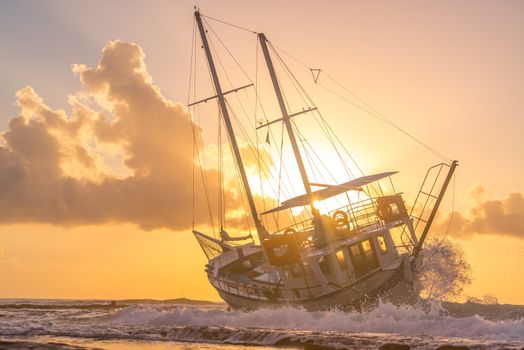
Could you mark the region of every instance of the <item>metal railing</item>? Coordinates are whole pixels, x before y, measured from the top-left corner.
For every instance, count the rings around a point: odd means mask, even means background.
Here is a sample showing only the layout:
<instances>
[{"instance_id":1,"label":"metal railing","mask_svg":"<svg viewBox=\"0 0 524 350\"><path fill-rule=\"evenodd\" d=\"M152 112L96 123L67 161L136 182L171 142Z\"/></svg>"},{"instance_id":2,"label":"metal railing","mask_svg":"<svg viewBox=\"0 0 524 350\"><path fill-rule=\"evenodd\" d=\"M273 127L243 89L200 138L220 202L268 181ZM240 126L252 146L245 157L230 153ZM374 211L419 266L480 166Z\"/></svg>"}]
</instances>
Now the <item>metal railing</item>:
<instances>
[{"instance_id":1,"label":"metal railing","mask_svg":"<svg viewBox=\"0 0 524 350\"><path fill-rule=\"evenodd\" d=\"M382 220L377 216L377 197L369 198L334 209L328 212L328 214L331 218L336 211L344 211L348 216L348 229L357 233L358 233L364 229L374 225L383 226ZM308 219L298 222L292 224L272 233L271 235L277 235L282 234L286 231L292 229L298 232L314 231L314 227L313 218L308 218Z\"/></svg>"},{"instance_id":2,"label":"metal railing","mask_svg":"<svg viewBox=\"0 0 524 350\"><path fill-rule=\"evenodd\" d=\"M267 287L263 286L249 286L233 282L224 278L210 276L208 275L209 280L214 287L221 290L238 296L261 300L271 300L265 293L270 293L277 299L288 301L300 300L319 294L313 292L322 292L322 285L315 285L306 287L287 289L279 285L275 286L268 283ZM284 299L284 292L291 292L291 298Z\"/></svg>"},{"instance_id":3,"label":"metal railing","mask_svg":"<svg viewBox=\"0 0 524 350\"><path fill-rule=\"evenodd\" d=\"M348 223L351 227L351 230L358 232L363 229L373 225L382 225L382 221L377 214L377 204L376 202L378 197L374 197L376 198L371 198L347 205L329 212L331 217L337 211L341 210L345 212L348 216Z\"/></svg>"}]
</instances>

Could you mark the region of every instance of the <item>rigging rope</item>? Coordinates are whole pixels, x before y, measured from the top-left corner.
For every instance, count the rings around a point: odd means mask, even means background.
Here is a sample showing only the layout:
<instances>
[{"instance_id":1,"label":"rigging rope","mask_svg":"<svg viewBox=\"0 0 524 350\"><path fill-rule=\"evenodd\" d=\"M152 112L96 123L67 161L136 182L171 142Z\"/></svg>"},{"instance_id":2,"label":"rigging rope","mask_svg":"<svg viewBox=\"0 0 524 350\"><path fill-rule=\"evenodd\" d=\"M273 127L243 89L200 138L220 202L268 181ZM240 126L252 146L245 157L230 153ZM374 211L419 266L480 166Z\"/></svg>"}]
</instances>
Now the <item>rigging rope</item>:
<instances>
[{"instance_id":1,"label":"rigging rope","mask_svg":"<svg viewBox=\"0 0 524 350\"><path fill-rule=\"evenodd\" d=\"M446 240L452 225L454 218L455 212L454 207L455 209L455 196L456 180L456 176L454 172L453 177L453 188L452 195L451 212L449 222L443 237L437 245L435 249L420 270L424 271L429 265L431 261L436 254L439 250L444 242Z\"/></svg>"},{"instance_id":2,"label":"rigging rope","mask_svg":"<svg viewBox=\"0 0 524 350\"><path fill-rule=\"evenodd\" d=\"M205 24L206 22L207 29L208 27L217 39L218 39L219 43L220 43L235 62L247 79L252 83L252 82L248 74L247 73L224 43L220 38L218 35L205 19L204 20Z\"/></svg>"},{"instance_id":3,"label":"rigging rope","mask_svg":"<svg viewBox=\"0 0 524 350\"><path fill-rule=\"evenodd\" d=\"M194 118L190 113L192 125L193 145L193 153L198 160L198 168L199 168L205 195L208 212L210 218L213 234L216 238L216 231L214 225L214 221L210 203L206 178L207 178L206 172L205 161L199 151L196 133L196 123L200 124L198 121L199 114L198 113L198 107L196 104L193 108L194 114L193 112ZM188 105L191 97L191 87L193 87L193 99L196 95L196 78L197 74L196 55L196 23L194 19L193 24L193 32L191 58L190 81L188 91ZM193 228L194 230L195 214L195 183L193 179L192 205L193 207L192 220ZM195 165L193 160L193 178L194 178ZM190 83L193 82L193 85Z\"/></svg>"},{"instance_id":4,"label":"rigging rope","mask_svg":"<svg viewBox=\"0 0 524 350\"><path fill-rule=\"evenodd\" d=\"M192 126L191 124L192 130L193 139L192 160L192 232L195 228L195 161L194 163L195 155L195 149L196 145L195 134L195 129L193 121L191 120ZM189 105L191 98L192 77L193 71L193 58L195 42L195 26L196 22L193 18L193 29L192 33L191 46L189 78L188 90L187 99L187 105ZM191 119L192 119L190 111L188 110Z\"/></svg>"},{"instance_id":5,"label":"rigging rope","mask_svg":"<svg viewBox=\"0 0 524 350\"><path fill-rule=\"evenodd\" d=\"M251 81L248 75L243 68L225 45L223 42L209 25L206 20L207 27L208 26L228 53L233 59L237 65L242 71L247 78ZM211 46L218 58L221 66L226 75L229 83L232 87L231 81L227 75L227 71L224 68L224 66L214 46L211 41ZM205 180L205 176L202 174L203 181L206 193L206 197L208 204L208 209L210 205L209 198L207 192L207 185ZM256 101L255 105L257 108L259 103L261 108L261 109L265 117L265 112L260 100L258 96L258 90L257 92ZM222 175L223 169L223 165L219 165L219 170L221 178L222 179L218 182L222 185L219 187L223 188L223 179ZM279 192L286 192L286 186L280 182L279 187ZM220 218L223 223L225 214L224 210L220 209L221 215L220 213ZM247 113L242 103L236 94L235 94L241 106L244 113ZM225 208L225 205L223 201L219 199L219 207ZM201 173L206 168L204 164L204 167L200 166ZM237 120L239 126L243 129L241 124L239 120ZM245 130L242 130L247 139L249 139L246 134ZM200 155L198 153L199 162L201 165ZM268 166L264 164L269 171L269 173L271 172ZM211 212L210 213L213 226L213 221ZM286 171L287 178L289 178L289 176ZM283 165L284 170L286 165ZM257 45L258 43L258 36L257 38ZM222 153L220 146L220 153ZM270 136L274 139L273 135ZM248 145L252 148L251 144ZM282 157L282 154L279 155ZM265 119L267 120L267 116ZM257 49L258 51L258 44ZM209 66L208 71L209 73ZM257 57L258 60L258 54ZM293 218L294 221L294 217Z\"/></svg>"},{"instance_id":6,"label":"rigging rope","mask_svg":"<svg viewBox=\"0 0 524 350\"><path fill-rule=\"evenodd\" d=\"M393 122L383 114L379 112L359 96L348 89L322 69L312 68L297 58L286 51L271 43L269 44L309 70L312 74L313 79L316 84L322 87L331 93L361 109L372 116L396 129L437 156L451 163L451 159L414 136ZM320 73L323 73L336 84L366 106L368 109L361 106L319 83ZM226 21L205 15L201 14L201 16L214 21L254 34L258 34L258 32L241 26L236 25ZM219 38L222 44L233 58L234 57L225 46ZM218 36L209 25L206 20L206 22L217 38ZM241 67L239 63L235 60L240 68ZM247 76L247 72L243 71L246 76Z\"/></svg>"},{"instance_id":7,"label":"rigging rope","mask_svg":"<svg viewBox=\"0 0 524 350\"><path fill-rule=\"evenodd\" d=\"M253 82L245 70L210 25L207 21L205 21L206 25L211 31L234 61L249 81L254 85ZM258 149L254 149L252 145L253 143L237 117L234 113L234 110L228 102L230 110L234 116L245 138L249 140L248 147L252 153L254 153L257 158ZM233 88L232 82L212 40L210 40L210 45L215 54L230 86ZM290 191L285 183L279 182L280 191L284 194L291 198ZM256 92L256 96L255 107L259 104L266 121L268 120L258 94L258 89ZM292 187L293 182L291 180L287 171L285 164L282 164L282 168L288 180ZM246 116L247 112L237 93L235 93L235 96ZM252 124L250 119L248 121L251 127L256 130L255 124ZM270 167L266 164L264 164L270 175L271 172ZM272 132L270 132L272 140L275 142L275 138ZM291 219L295 222L295 216L290 215ZM279 151L279 157L283 157L283 153ZM257 37L257 53L258 51L258 35ZM248 103L252 106L249 100L248 98Z\"/></svg>"},{"instance_id":8,"label":"rigging rope","mask_svg":"<svg viewBox=\"0 0 524 350\"><path fill-rule=\"evenodd\" d=\"M223 20L222 20L205 15L204 16L201 12L201 17L204 17L212 20L229 26L246 31L254 34L258 34L259 33L255 31L247 28L230 23Z\"/></svg>"},{"instance_id":9,"label":"rigging rope","mask_svg":"<svg viewBox=\"0 0 524 350\"><path fill-rule=\"evenodd\" d=\"M260 146L258 130L255 127L256 149L256 156L258 167L258 171L260 187L261 195L262 199L263 209L265 211L267 210L266 205L262 180L261 166L260 155ZM257 117L258 105L257 101L258 99L258 40L259 40L257 35L256 37L255 63L255 95L254 118L254 125L258 124L257 123Z\"/></svg>"},{"instance_id":10,"label":"rigging rope","mask_svg":"<svg viewBox=\"0 0 524 350\"><path fill-rule=\"evenodd\" d=\"M224 229L226 221L226 205L224 167L223 161L222 140L222 122L223 118L221 109L219 108L218 123L218 130L219 162L218 173L220 186L219 197L220 227L222 231ZM210 45L215 54L215 56L218 60L219 64L223 71L231 88L233 88L233 84L215 47L210 37L209 39ZM240 189L242 203L244 210L244 219L245 217L250 237L251 235L251 228L249 224L248 217L244 202L243 191ZM235 94L245 114L247 113L236 92ZM219 41L224 44L205 20L206 25L217 37ZM240 171L238 168L238 164L235 163L235 169L238 175L240 175ZM231 147L231 142L229 142L230 151L233 153ZM237 181L240 187L240 181L237 176ZM230 135L226 134L229 141L230 141ZM227 52L231 55L230 51L226 48ZM233 58L238 65L238 63L234 57ZM245 73L241 66L240 68ZM228 105L230 104L225 100ZM229 107L230 111L231 107Z\"/></svg>"},{"instance_id":11,"label":"rigging rope","mask_svg":"<svg viewBox=\"0 0 524 350\"><path fill-rule=\"evenodd\" d=\"M354 178L352 171L348 167L342 156L339 151L331 135L333 135L342 147L345 152L350 159L353 164L358 168L360 172L364 175L364 172L360 168L358 164L351 155L331 128L325 119L320 112L313 100L305 90L291 70L284 61L275 49L272 43L270 43L270 47L272 48L273 52L279 61L285 69L285 71L293 82L293 84L299 93L305 104L308 105L308 103L304 100L303 93L308 100L310 105L316 109L313 113L315 120L322 130L327 137L331 145L335 150L339 159L341 162L347 174L350 178ZM315 112L316 112L321 120L322 122L321 124L316 117Z\"/></svg>"},{"instance_id":12,"label":"rigging rope","mask_svg":"<svg viewBox=\"0 0 524 350\"><path fill-rule=\"evenodd\" d=\"M245 70L235 57L220 38L207 21L204 21L214 35L219 41L222 46L227 52L231 57L251 84L255 85ZM221 67L231 88L235 87L234 86L231 80L219 55L211 40L210 41L213 50L219 61ZM256 90L256 95L258 103L254 103L256 107L259 103L266 122L268 122L266 114L258 95L258 90ZM235 95L244 113L247 114L245 109L237 94ZM248 120L252 128L256 130L255 124L253 124ZM258 51L258 35L257 37L257 53ZM258 60L257 62L257 70L258 68ZM272 137L274 142L276 140ZM285 164L284 169L285 171Z\"/></svg>"},{"instance_id":13,"label":"rigging rope","mask_svg":"<svg viewBox=\"0 0 524 350\"><path fill-rule=\"evenodd\" d=\"M402 128L394 123L383 114L379 112L359 96L344 86L325 71L321 69L311 67L279 47L273 44L272 46L294 60L295 61L306 68L312 73L315 84L316 84L345 101L359 108L372 116L398 130L431 152L447 162L451 162L451 159L414 136L412 135ZM367 109L361 105L357 104L325 86L319 83L319 77L322 72L325 75L340 87L351 95L367 107Z\"/></svg>"},{"instance_id":14,"label":"rigging rope","mask_svg":"<svg viewBox=\"0 0 524 350\"><path fill-rule=\"evenodd\" d=\"M250 151L255 154L250 138L236 114L235 114L233 109L228 100L226 100L226 104L228 104L229 109L236 122L245 138L250 141L247 144ZM232 88L233 84L230 78L219 54L210 37L209 43L217 58L220 66L226 77L227 81ZM253 83L243 68L218 36L209 25L206 21L206 24L211 30L228 53L246 76L251 83ZM243 111L247 116L247 112L244 106L237 93L235 91L235 96ZM221 209L221 217L224 223L225 219L225 209L226 207L224 203ZM268 173L270 173L270 167L264 162L266 169L268 169ZM223 170L223 166L219 170L222 177ZM246 220L247 220L247 212L244 212ZM255 129L254 125L250 125ZM240 169L236 169L238 173ZM222 179L222 187L223 185L223 177ZM235 166L239 166L236 163ZM250 232L251 230L250 226L249 228ZM229 134L228 137L229 140Z\"/></svg>"},{"instance_id":15,"label":"rigging rope","mask_svg":"<svg viewBox=\"0 0 524 350\"><path fill-rule=\"evenodd\" d=\"M218 158L217 160L219 184L218 201L218 207L220 218L219 224L221 232L224 228L225 211L223 201L225 201L224 191L223 174L223 165L222 142L222 112L220 108L219 109L217 122L218 130L218 137L217 141L218 145Z\"/></svg>"},{"instance_id":16,"label":"rigging rope","mask_svg":"<svg viewBox=\"0 0 524 350\"><path fill-rule=\"evenodd\" d=\"M315 83L341 98L363 110L369 114L397 129L440 157L449 160L439 152L433 149L401 128L396 125L377 111L358 96L350 91L328 74L319 69L313 69L283 50L279 48L278 50L284 53L311 71ZM346 154L359 170L363 174L361 169L333 130L318 110L314 112L315 120L321 129L326 135L334 148L347 174L353 179L355 177L340 153L335 141L341 146ZM269 43L274 53L284 68L293 85L306 105L316 106L311 98L290 69L282 59L271 43ZM357 104L325 86L319 83L319 77L322 72L334 82L361 102L366 108L359 104ZM266 120L267 118L263 109L258 92L258 46L257 44L256 65L256 89L254 108L245 90L247 101L254 113L254 121L256 126L258 108L259 104ZM261 159L259 146L260 142L258 132L256 132L256 149L249 141L248 148L255 154L259 168L259 178L261 179L262 164L271 172L270 167ZM253 83L247 73L208 22L204 19L207 26L239 68L249 81ZM307 145L313 152L315 157L321 160L321 164L331 177L333 176L327 167L316 153L309 143L305 144L306 140L303 136L301 140L302 147L306 153L310 167L312 160L308 153ZM280 198L280 196L286 186L282 182L282 170L286 169L283 160L283 153L279 151L280 161L280 165L278 173L279 183L277 197ZM202 16L211 20L256 34L257 32L212 17ZM229 84L233 85L218 54L216 49L211 41L211 46L217 57L221 67L225 73ZM239 96L235 92L235 96L244 114L248 114ZM225 219L225 203L221 200L221 219ZM222 174L220 180L222 191L224 187L224 179ZM284 100L287 108L291 107L285 95ZM274 136L269 127L268 133L274 140ZM218 166L221 173L223 170L223 162ZM250 139L245 131L246 130L242 130L246 139ZM317 165L317 170L320 176L323 177L322 173ZM237 120L239 127L243 129L241 121ZM281 133L281 144L283 149L283 134ZM289 178L291 186L294 183ZM261 183L261 191L263 194L263 187ZM223 150L220 146L220 155ZM249 119L249 123L253 125ZM315 171L313 174L316 177Z\"/></svg>"}]
</instances>

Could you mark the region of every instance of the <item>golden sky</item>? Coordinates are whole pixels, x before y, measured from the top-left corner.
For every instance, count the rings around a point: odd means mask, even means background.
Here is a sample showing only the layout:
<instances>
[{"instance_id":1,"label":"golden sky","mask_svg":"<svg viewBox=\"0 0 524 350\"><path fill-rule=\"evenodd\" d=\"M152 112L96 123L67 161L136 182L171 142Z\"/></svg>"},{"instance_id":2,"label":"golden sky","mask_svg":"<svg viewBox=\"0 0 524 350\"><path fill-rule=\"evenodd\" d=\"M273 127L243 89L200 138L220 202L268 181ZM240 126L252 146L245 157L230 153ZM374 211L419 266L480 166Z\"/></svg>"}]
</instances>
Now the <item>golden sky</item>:
<instances>
[{"instance_id":1,"label":"golden sky","mask_svg":"<svg viewBox=\"0 0 524 350\"><path fill-rule=\"evenodd\" d=\"M188 1L124 2L90 2L86 4L64 1L0 3L0 42L3 48L0 74L4 81L0 89L0 297L87 298L188 298L217 299L216 293L209 287L203 269L205 259L191 233L191 123L182 104L187 102L193 3ZM198 1L203 13L266 33L271 41L313 67L323 68L401 126L445 154L460 161L455 189L455 219L450 237L462 247L474 270L474 281L467 291L469 295L491 294L508 303L524 303L521 265L524 260L524 164L522 101L524 97L524 47L519 43L524 31L524 5L521 1L359 2L286 2ZM353 107L333 98L309 82L309 88L328 120L362 168L368 173L398 170L397 187L409 199L415 195L427 167L439 161L420 146ZM247 41L233 52L252 70L256 43L254 39L217 25L228 42ZM212 123L203 121L197 137L209 145ZM232 208L241 205L233 188L228 193ZM289 64L306 80L308 73L293 61ZM211 186L216 186L216 172L211 174ZM305 122L304 128L314 134L314 128ZM318 151L327 153L327 146L321 144ZM451 210L449 196L444 210Z\"/></svg>"}]
</instances>

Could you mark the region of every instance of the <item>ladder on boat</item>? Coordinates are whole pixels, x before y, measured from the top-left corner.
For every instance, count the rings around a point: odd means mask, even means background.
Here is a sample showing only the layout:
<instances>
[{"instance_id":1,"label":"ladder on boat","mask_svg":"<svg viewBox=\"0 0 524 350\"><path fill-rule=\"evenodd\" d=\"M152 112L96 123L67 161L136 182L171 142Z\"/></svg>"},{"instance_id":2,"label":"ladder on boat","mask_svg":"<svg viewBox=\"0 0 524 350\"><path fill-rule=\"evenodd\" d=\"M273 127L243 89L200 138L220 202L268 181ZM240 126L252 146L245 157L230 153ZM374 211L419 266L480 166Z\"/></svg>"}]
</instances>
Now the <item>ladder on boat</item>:
<instances>
[{"instance_id":1,"label":"ladder on boat","mask_svg":"<svg viewBox=\"0 0 524 350\"><path fill-rule=\"evenodd\" d=\"M441 202L444 196L455 169L458 165L458 161L453 161L451 164L441 163L429 168L424 179L410 212L410 216L413 220L413 229L419 240L414 246L412 253L416 258L419 253L439 208ZM406 244L405 240L408 234L403 230L401 237L403 245L413 245L413 242Z\"/></svg>"}]
</instances>

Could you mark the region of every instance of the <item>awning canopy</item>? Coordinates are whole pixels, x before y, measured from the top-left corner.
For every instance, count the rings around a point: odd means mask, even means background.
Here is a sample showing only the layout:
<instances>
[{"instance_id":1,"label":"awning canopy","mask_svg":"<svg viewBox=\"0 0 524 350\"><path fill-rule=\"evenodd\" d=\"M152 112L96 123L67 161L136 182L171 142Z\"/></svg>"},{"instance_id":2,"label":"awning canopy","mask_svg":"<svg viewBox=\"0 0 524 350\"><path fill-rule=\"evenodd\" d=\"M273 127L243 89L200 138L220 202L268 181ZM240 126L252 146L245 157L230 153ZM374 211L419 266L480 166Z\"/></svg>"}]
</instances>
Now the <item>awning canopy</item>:
<instances>
[{"instance_id":1,"label":"awning canopy","mask_svg":"<svg viewBox=\"0 0 524 350\"><path fill-rule=\"evenodd\" d=\"M387 172L371 175L364 176L339 185L335 185L312 192L311 195L306 194L295 197L282 202L280 206L262 213L262 215L282 210L300 206L305 206L317 201L323 200L351 190L360 190L361 187L384 178L398 173L398 171L393 171L391 172Z\"/></svg>"}]
</instances>

